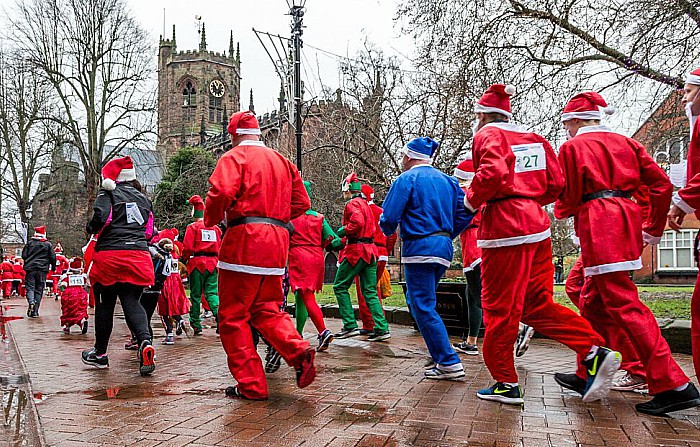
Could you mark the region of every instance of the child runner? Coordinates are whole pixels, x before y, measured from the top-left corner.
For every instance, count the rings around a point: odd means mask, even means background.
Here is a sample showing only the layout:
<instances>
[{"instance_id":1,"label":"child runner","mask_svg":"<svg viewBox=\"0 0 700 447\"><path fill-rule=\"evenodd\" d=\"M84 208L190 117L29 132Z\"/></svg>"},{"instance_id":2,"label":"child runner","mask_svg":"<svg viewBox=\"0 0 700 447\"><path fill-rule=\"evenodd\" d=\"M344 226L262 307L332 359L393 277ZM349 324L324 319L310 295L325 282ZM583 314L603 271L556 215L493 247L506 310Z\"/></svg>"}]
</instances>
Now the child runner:
<instances>
[{"instance_id":1,"label":"child runner","mask_svg":"<svg viewBox=\"0 0 700 447\"><path fill-rule=\"evenodd\" d=\"M73 325L80 325L82 334L87 333L88 327L88 294L85 288L88 286L87 275L83 273L83 264L81 258L74 258L69 263L68 270L57 280L59 288L61 292L61 315L60 319L63 332L70 335L70 327Z\"/></svg>"}]
</instances>

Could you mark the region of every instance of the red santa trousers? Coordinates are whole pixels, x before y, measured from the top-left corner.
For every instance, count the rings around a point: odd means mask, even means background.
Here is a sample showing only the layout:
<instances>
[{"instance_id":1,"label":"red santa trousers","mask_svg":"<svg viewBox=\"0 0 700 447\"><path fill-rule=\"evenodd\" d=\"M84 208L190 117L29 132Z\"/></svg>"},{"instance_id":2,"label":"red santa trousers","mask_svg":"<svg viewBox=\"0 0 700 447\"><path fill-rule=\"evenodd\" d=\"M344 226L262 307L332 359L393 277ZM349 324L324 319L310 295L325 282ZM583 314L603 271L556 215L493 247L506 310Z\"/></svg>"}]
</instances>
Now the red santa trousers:
<instances>
[{"instance_id":1,"label":"red santa trousers","mask_svg":"<svg viewBox=\"0 0 700 447\"><path fill-rule=\"evenodd\" d=\"M621 369L627 371L635 376L646 379L646 370L641 362L637 353L626 332L613 322L602 318L591 318L587 315L583 315L597 332L602 335L606 342L606 346L621 353L622 357ZM590 286L590 281L585 280L582 261L580 257L571 269L565 285L565 292L574 305L580 310L582 300L589 306L601 302L599 296L593 296L593 291ZM586 368L579 359L578 368L576 373L580 378L587 379Z\"/></svg>"},{"instance_id":2,"label":"red santa trousers","mask_svg":"<svg viewBox=\"0 0 700 447\"><path fill-rule=\"evenodd\" d=\"M296 367L303 361L309 348L309 343L303 339L296 330L288 314L281 311L280 307L283 301L282 276L264 276L230 271L221 269L219 273L219 289L220 303L218 315L221 340L228 359L228 365L231 373L238 383L239 389L244 396L254 399L263 399L268 397L267 383L261 360L253 343L251 325L277 350L289 366Z\"/></svg>"},{"instance_id":3,"label":"red santa trousers","mask_svg":"<svg viewBox=\"0 0 700 447\"><path fill-rule=\"evenodd\" d=\"M8 297L11 295L12 287L12 279L8 279L10 280L2 280L3 294L4 297Z\"/></svg>"},{"instance_id":4,"label":"red santa trousers","mask_svg":"<svg viewBox=\"0 0 700 447\"><path fill-rule=\"evenodd\" d=\"M648 307L640 301L637 288L626 271L589 276L586 283L590 283L591 293L584 292L585 298L581 302L581 313L588 319L596 322L596 326L606 325L623 329L646 369L646 376L650 394L654 395L688 383L689 379L671 356L670 348L662 335L656 319Z\"/></svg>"},{"instance_id":5,"label":"red santa trousers","mask_svg":"<svg viewBox=\"0 0 700 447\"><path fill-rule=\"evenodd\" d=\"M355 277L355 283L360 317L362 324L362 328L366 330L374 330L374 321L371 313L362 294L359 282L359 277ZM377 283L382 276L386 267L386 261L377 261ZM383 306L383 298L379 287L377 287L377 294L381 305Z\"/></svg>"},{"instance_id":6,"label":"red santa trousers","mask_svg":"<svg viewBox=\"0 0 700 447\"><path fill-rule=\"evenodd\" d=\"M589 322L571 310L553 302L553 285L554 267L552 261L552 248L550 239L535 243L497 248L483 248L482 253L482 304L485 329L485 336L483 342L483 353L484 361L495 381L517 383L518 379L514 364L513 346L517 338L520 321L533 327L538 333L562 343L576 352L583 355L587 354L593 345L601 346L604 342L602 337L594 331Z\"/></svg>"},{"instance_id":7,"label":"red santa trousers","mask_svg":"<svg viewBox=\"0 0 700 447\"><path fill-rule=\"evenodd\" d=\"M61 314L60 321L62 326L80 325L82 321L88 319L88 294L82 287L74 286L70 286L65 289L61 295Z\"/></svg>"}]
</instances>

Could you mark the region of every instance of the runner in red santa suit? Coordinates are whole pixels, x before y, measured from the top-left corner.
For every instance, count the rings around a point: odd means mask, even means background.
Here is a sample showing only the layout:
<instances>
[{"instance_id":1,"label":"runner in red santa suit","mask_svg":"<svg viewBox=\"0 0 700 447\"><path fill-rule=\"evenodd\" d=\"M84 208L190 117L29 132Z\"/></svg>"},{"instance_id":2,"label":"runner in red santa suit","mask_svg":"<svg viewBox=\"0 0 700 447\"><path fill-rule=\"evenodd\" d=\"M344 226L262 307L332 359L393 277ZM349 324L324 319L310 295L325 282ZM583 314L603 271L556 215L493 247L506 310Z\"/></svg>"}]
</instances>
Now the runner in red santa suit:
<instances>
[{"instance_id":1,"label":"runner in red santa suit","mask_svg":"<svg viewBox=\"0 0 700 447\"><path fill-rule=\"evenodd\" d=\"M700 181L699 175L700 171L700 120L697 119L700 114L700 67L687 75L685 83L682 101L690 126L690 140L687 159L687 185L673 196L673 205L668 216L668 224L673 230L680 231L685 214L693 213L700 219L700 203L697 199L697 188ZM691 337L693 358L696 375L700 377L700 277L698 275L691 301ZM694 255L696 263L698 263L698 249L700 245L700 233L697 234L695 242L695 251Z\"/></svg>"},{"instance_id":2,"label":"runner in red santa suit","mask_svg":"<svg viewBox=\"0 0 700 447\"><path fill-rule=\"evenodd\" d=\"M481 295L482 291L481 274L481 251L477 244L478 236L478 229L481 218L481 213L477 211L468 228L460 234L461 249L464 275L467 282L466 291L469 328L467 336L462 342L453 344L454 350L470 355L479 355L477 341L482 321ZM460 182L460 187L467 188L475 176L471 151L469 151L465 160L459 163L453 174Z\"/></svg>"},{"instance_id":3,"label":"runner in red santa suit","mask_svg":"<svg viewBox=\"0 0 700 447\"><path fill-rule=\"evenodd\" d=\"M483 345L483 359L497 384L478 392L478 398L513 404L523 404L523 395L514 366L513 348L521 321L547 337L559 341L586 358L589 375L583 399L587 403L607 396L612 378L620 363L620 354L602 347L603 340L583 317L553 301L553 267L549 217L542 207L554 202L561 192L564 182L556 156L550 144L540 136L508 122L511 117L510 97L515 87L496 84L490 87L474 106L478 121L473 144L473 161L476 172L465 198L465 206L472 212L484 206L478 236L478 245L482 250L482 307L486 330ZM509 276L503 277L506 265L510 269Z\"/></svg>"},{"instance_id":4,"label":"runner in red santa suit","mask_svg":"<svg viewBox=\"0 0 700 447\"><path fill-rule=\"evenodd\" d=\"M105 164L102 170L103 183L94 204L94 214L86 228L88 234L99 234L96 244L89 275L96 297L95 322L95 348L83 351L82 359L85 364L98 368L108 368L107 348L113 327L113 319L117 298L119 298L127 324L139 343L139 371L141 375L150 375L155 369L155 353L146 313L139 300L145 288L154 283L154 269L147 242L153 235L153 219L152 204L142 191L141 186L136 179L136 172L131 158L127 156L114 159Z\"/></svg>"},{"instance_id":5,"label":"runner in red santa suit","mask_svg":"<svg viewBox=\"0 0 700 447\"><path fill-rule=\"evenodd\" d=\"M644 244L659 242L665 226L665 216L670 204L673 187L663 170L658 166L640 143L599 124L603 114L614 111L597 92L585 92L572 97L562 113L562 121L570 139L561 146L559 157L566 179L566 185L555 209L555 215L559 218L574 216L576 233L580 239L583 267L591 292L583 291L579 305L582 315L598 324L617 327L625 331L645 368L650 395L654 396L653 400L635 406L640 413L659 415L700 404L700 394L672 357L669 346L663 337L653 314L640 300L637 289L628 272L642 267L641 255ZM643 184L648 188L649 216L644 222L642 209L631 197ZM570 375L559 375L556 380L563 386L576 389L576 383L564 381Z\"/></svg>"},{"instance_id":6,"label":"runner in red santa suit","mask_svg":"<svg viewBox=\"0 0 700 447\"><path fill-rule=\"evenodd\" d=\"M377 269L377 276L378 282L384 273L388 260L389 253L393 252L394 247L398 237L396 233L388 237L384 235L378 225L374 236L374 243L378 250ZM363 326L360 330L360 335L368 335L372 333L374 328L374 321L370 310L361 291L359 276L355 278L356 291L358 300L359 312ZM383 209L374 202L375 190L369 185L363 184L361 188L361 197L367 201L375 217L375 222L378 224ZM383 296L378 284L377 293L380 303L383 307Z\"/></svg>"},{"instance_id":7,"label":"runner in red santa suit","mask_svg":"<svg viewBox=\"0 0 700 447\"><path fill-rule=\"evenodd\" d=\"M13 266L12 296L13 295L24 297L24 284L25 273L22 264L22 259L18 257L14 259Z\"/></svg>"},{"instance_id":8,"label":"runner in red santa suit","mask_svg":"<svg viewBox=\"0 0 700 447\"><path fill-rule=\"evenodd\" d=\"M58 300L60 295L59 286L59 280L63 274L68 268L69 264L69 260L63 254L63 248L61 243L57 242L56 246L54 248L56 255L56 269L51 273L52 285L52 292L56 300Z\"/></svg>"},{"instance_id":9,"label":"runner in red santa suit","mask_svg":"<svg viewBox=\"0 0 700 447\"><path fill-rule=\"evenodd\" d=\"M87 333L88 327L88 294L86 290L88 283L87 276L83 271L83 264L81 258L74 258L69 263L69 267L57 281L61 290L61 315L60 320L63 332L69 335L71 326L78 325L81 329L82 334Z\"/></svg>"},{"instance_id":10,"label":"runner in red santa suit","mask_svg":"<svg viewBox=\"0 0 700 447\"><path fill-rule=\"evenodd\" d=\"M260 358L254 346L251 326L260 333L295 371L297 384L301 389L312 383L316 375L314 364L315 352L296 330L289 316L279 309L283 301L282 281L288 256L290 235L290 221L310 209L310 202L297 169L280 154L266 147L260 139L259 125L253 113L248 111L233 114L227 127L234 147L221 157L209 181L211 185L205 202L204 225L210 228L225 219L228 227L223 239L219 257L219 330L231 373L238 383L226 389L227 396L247 399L260 400L268 398L267 383Z\"/></svg>"},{"instance_id":11,"label":"runner in red santa suit","mask_svg":"<svg viewBox=\"0 0 700 447\"><path fill-rule=\"evenodd\" d=\"M2 284L2 294L4 298L9 298L11 294L12 290L12 284L14 275L13 264L10 260L8 256L5 256L2 263L0 265Z\"/></svg>"},{"instance_id":12,"label":"runner in red santa suit","mask_svg":"<svg viewBox=\"0 0 700 447\"><path fill-rule=\"evenodd\" d=\"M170 255L165 261L170 263L169 270L169 274L164 281L157 303L158 313L161 317L165 328L166 335L161 344L168 345L175 345L174 335L181 335L184 331L189 337L189 329L182 318L182 315L189 314L190 306L179 270L179 265L180 253L174 240L177 234L177 229L171 229L161 230L151 243L160 245L158 246Z\"/></svg>"},{"instance_id":13,"label":"runner in red santa suit","mask_svg":"<svg viewBox=\"0 0 700 447\"><path fill-rule=\"evenodd\" d=\"M82 249L84 257L85 272L89 274L92 264L92 259L94 255L94 251L95 245L97 241L97 235L91 235L91 236L86 245ZM95 300L94 289L90 283L88 295L89 294L88 304L90 308L95 308Z\"/></svg>"}]
</instances>

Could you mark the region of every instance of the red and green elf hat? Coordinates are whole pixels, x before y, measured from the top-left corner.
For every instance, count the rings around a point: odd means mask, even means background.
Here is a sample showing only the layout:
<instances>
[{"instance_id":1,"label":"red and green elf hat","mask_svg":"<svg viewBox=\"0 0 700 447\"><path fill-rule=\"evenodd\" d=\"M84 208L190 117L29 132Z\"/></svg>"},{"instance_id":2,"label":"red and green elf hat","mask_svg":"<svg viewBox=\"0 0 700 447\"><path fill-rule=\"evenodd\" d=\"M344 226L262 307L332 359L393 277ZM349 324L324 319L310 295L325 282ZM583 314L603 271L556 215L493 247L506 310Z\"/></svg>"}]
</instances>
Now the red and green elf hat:
<instances>
[{"instance_id":1,"label":"red and green elf hat","mask_svg":"<svg viewBox=\"0 0 700 447\"><path fill-rule=\"evenodd\" d=\"M353 172L345 178L342 184L342 191L345 192L347 191L360 193L362 185L360 181L355 172Z\"/></svg>"},{"instance_id":2,"label":"red and green elf hat","mask_svg":"<svg viewBox=\"0 0 700 447\"><path fill-rule=\"evenodd\" d=\"M203 218L204 210L204 202L202 198L198 195L194 195L189 199L188 203L193 206L192 216L196 218Z\"/></svg>"}]
</instances>

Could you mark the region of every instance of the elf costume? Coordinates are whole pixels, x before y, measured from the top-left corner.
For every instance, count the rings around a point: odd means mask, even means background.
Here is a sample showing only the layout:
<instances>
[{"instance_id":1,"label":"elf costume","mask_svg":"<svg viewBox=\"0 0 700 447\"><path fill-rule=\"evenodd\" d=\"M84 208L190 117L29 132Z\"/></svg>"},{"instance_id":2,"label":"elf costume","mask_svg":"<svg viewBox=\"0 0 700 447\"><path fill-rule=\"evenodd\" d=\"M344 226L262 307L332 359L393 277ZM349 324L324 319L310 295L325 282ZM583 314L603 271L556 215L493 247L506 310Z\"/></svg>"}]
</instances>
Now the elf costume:
<instances>
[{"instance_id":1,"label":"elf costume","mask_svg":"<svg viewBox=\"0 0 700 447\"><path fill-rule=\"evenodd\" d=\"M345 179L342 185L342 189L345 197L350 199L345 206L343 218L343 225L337 232L338 236L347 238L347 245L340 256L340 263L336 276L333 288L339 307L340 315L343 321L343 329L334 336L338 338L345 338L360 335L349 293L349 289L357 275L359 276L361 288L374 322L374 332L368 336L368 341L381 341L390 338L387 322L377 295L377 268L378 250L374 243L374 237L376 230L375 217L366 200L361 197L361 183L354 172Z\"/></svg>"},{"instance_id":2,"label":"elf costume","mask_svg":"<svg viewBox=\"0 0 700 447\"><path fill-rule=\"evenodd\" d=\"M219 250L222 238L222 233L220 228L216 226L210 227L205 226L203 221L204 211L204 202L199 195L194 195L188 201L193 207L193 216L196 220L187 227L183 243L183 254L182 259L186 263L190 287L190 323L196 334L202 332L201 317L201 303L203 294L215 317L218 313L219 302L218 289L218 274L217 267Z\"/></svg>"},{"instance_id":3,"label":"elf costume","mask_svg":"<svg viewBox=\"0 0 700 447\"><path fill-rule=\"evenodd\" d=\"M307 317L310 317L319 334L317 351L326 351L334 336L326 327L323 319L323 315L315 299L315 293L322 290L324 274L324 254L323 250L324 246L339 247L341 242L326 220L323 215L313 210L308 210L306 213L292 220L294 231L290 239L289 268L289 279L291 288L295 294L295 314L298 332L302 334ZM312 195L310 182L305 181L304 185L311 200Z\"/></svg>"}]
</instances>

